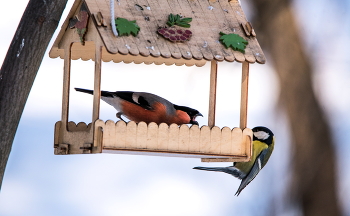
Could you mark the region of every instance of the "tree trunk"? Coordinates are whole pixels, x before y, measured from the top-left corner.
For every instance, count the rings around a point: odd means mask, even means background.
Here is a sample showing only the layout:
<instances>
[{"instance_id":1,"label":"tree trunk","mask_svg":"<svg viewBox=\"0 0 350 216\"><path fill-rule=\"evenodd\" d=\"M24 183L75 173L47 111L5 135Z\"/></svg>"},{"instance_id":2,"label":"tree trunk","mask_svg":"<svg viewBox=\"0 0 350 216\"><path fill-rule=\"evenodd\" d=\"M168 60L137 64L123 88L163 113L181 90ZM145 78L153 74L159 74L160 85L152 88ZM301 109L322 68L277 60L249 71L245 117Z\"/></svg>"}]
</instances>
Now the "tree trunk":
<instances>
[{"instance_id":1,"label":"tree trunk","mask_svg":"<svg viewBox=\"0 0 350 216\"><path fill-rule=\"evenodd\" d=\"M290 124L294 154L292 158L293 174L293 179L290 191L293 199L301 208L304 215L311 216L333 215L331 216L341 215L337 194L336 164L334 146L332 141L330 129L325 116L314 94L312 84L312 65L310 59L303 48L304 46L300 38L299 30L293 15L293 9L290 1L286 0L251 0L255 9L255 19L253 23L255 29L260 43L265 51L269 52L272 58L271 60L278 74L281 88L280 100L288 115Z\"/></svg>"},{"instance_id":2,"label":"tree trunk","mask_svg":"<svg viewBox=\"0 0 350 216\"><path fill-rule=\"evenodd\" d=\"M0 134L0 189L1 187L5 169L15 135L23 110L36 75L48 45L57 27L67 2L67 0L30 0L19 24L8 51L0 71L0 123L1 127Z\"/></svg>"}]
</instances>

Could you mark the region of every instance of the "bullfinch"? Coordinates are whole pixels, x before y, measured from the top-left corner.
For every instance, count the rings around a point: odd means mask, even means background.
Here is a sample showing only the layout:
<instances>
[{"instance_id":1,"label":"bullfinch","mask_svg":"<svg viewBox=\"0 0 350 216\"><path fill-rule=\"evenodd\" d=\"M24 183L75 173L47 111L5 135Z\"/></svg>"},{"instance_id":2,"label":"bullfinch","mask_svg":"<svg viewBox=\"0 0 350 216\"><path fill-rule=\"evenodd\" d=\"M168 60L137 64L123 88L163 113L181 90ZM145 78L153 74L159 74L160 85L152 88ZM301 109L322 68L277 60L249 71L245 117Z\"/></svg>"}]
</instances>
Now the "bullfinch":
<instances>
[{"instance_id":1,"label":"bullfinch","mask_svg":"<svg viewBox=\"0 0 350 216\"><path fill-rule=\"evenodd\" d=\"M244 188L255 178L260 171L267 163L273 151L274 147L275 139L274 135L271 130L265 127L260 126L252 129L253 133L253 149L252 154L251 161L247 162L234 162L233 166L225 167L194 167L193 169L212 171L224 172L232 175L237 178L242 180L240 185L235 195L239 195Z\"/></svg>"},{"instance_id":2,"label":"bullfinch","mask_svg":"<svg viewBox=\"0 0 350 216\"><path fill-rule=\"evenodd\" d=\"M159 96L149 93L143 92L121 91L111 92L105 91L101 91L101 99L107 103L115 108L119 112L115 115L122 120L122 115L133 121L137 123L142 121L146 123L154 122L158 124L162 123L166 123L169 125L175 123L179 125L184 124L191 124L198 125L198 122L195 120L197 116L203 116L199 111L185 106L176 105L165 99ZM75 88L76 91L93 94L92 90L83 89L79 88Z\"/></svg>"}]
</instances>

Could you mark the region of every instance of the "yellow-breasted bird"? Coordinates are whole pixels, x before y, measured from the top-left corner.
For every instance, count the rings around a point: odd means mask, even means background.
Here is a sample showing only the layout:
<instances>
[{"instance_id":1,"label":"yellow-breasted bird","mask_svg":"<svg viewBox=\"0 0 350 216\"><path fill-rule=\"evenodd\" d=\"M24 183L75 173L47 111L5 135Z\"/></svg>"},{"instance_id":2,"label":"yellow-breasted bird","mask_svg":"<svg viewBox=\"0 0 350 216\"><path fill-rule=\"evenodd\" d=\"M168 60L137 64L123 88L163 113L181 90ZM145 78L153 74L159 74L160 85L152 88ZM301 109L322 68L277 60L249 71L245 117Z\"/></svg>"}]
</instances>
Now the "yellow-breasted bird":
<instances>
[{"instance_id":1,"label":"yellow-breasted bird","mask_svg":"<svg viewBox=\"0 0 350 216\"><path fill-rule=\"evenodd\" d=\"M275 139L274 135L271 130L263 126L259 126L252 129L253 133L253 148L251 161L247 162L234 162L233 166L225 167L196 167L192 168L201 170L212 171L224 172L232 175L237 178L242 180L240 185L235 195L239 195L244 188L255 178L260 171L267 163L271 155L274 148Z\"/></svg>"}]
</instances>

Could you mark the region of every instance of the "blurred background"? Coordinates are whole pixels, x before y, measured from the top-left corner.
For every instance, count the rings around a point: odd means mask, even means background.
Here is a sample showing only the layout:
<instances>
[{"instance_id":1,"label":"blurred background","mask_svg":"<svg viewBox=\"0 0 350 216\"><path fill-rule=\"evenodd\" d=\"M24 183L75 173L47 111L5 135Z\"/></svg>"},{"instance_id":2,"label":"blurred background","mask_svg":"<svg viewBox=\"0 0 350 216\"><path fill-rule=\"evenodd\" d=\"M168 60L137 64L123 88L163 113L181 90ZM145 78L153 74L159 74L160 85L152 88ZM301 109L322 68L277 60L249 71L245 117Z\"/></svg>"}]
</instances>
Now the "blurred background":
<instances>
[{"instance_id":1,"label":"blurred background","mask_svg":"<svg viewBox=\"0 0 350 216\"><path fill-rule=\"evenodd\" d=\"M233 196L241 182L228 174L193 170L193 166L229 166L233 163L202 163L197 159L102 154L57 156L53 154L54 123L61 119L63 60L49 58L48 53L74 1L69 0L61 22L48 48L30 94L19 125L8 162L0 195L0 215L171 215L350 215L350 168L348 132L350 128L350 59L350 0L294 0L253 0L241 2L248 19L252 23L267 58L266 65L253 64L250 68L248 114L248 127L266 126L274 132L276 139L275 150L265 168L238 197ZM108 62L102 64L102 89L110 91L125 90L151 92L167 99L174 103L198 109L205 117L197 119L200 125L207 125L210 64L200 67L140 65ZM237 127L239 123L241 64L223 62L219 64L216 122L217 127ZM94 61L72 61L70 110L69 121L91 123L92 111L92 96L73 91L74 87L93 89L93 77ZM0 2L1 33L0 48L0 58L2 63L28 0ZM102 102L100 119L117 121L114 108Z\"/></svg>"}]
</instances>

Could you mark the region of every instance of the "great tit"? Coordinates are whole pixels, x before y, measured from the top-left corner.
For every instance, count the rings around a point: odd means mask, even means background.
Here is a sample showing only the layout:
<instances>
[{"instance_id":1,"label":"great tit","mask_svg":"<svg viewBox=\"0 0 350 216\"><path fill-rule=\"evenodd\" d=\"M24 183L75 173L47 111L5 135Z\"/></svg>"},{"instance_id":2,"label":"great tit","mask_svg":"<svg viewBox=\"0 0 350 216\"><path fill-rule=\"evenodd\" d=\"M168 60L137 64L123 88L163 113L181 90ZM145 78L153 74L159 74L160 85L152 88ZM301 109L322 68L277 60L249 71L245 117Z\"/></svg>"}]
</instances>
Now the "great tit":
<instances>
[{"instance_id":1,"label":"great tit","mask_svg":"<svg viewBox=\"0 0 350 216\"><path fill-rule=\"evenodd\" d=\"M115 108L119 112L115 115L119 118L124 121L121 116L124 115L129 119L137 123L143 121L148 124L148 123L153 122L159 124L163 122L169 125L173 123L179 124L193 124L198 125L198 122L195 120L197 116L203 116L199 111L185 106L176 105L163 98L153 94L144 92L121 91L111 92L105 91L101 91L101 99L107 103ZM83 89L79 88L75 88L76 91L93 94L92 90Z\"/></svg>"},{"instance_id":2,"label":"great tit","mask_svg":"<svg viewBox=\"0 0 350 216\"><path fill-rule=\"evenodd\" d=\"M255 178L260 171L267 163L271 155L274 148L275 139L274 135L271 130L263 126L259 126L252 129L253 133L253 149L252 154L251 161L247 162L234 162L233 166L225 167L194 167L193 169L212 171L224 172L232 175L237 178L242 180L240 185L235 195L239 195L244 188Z\"/></svg>"}]
</instances>

